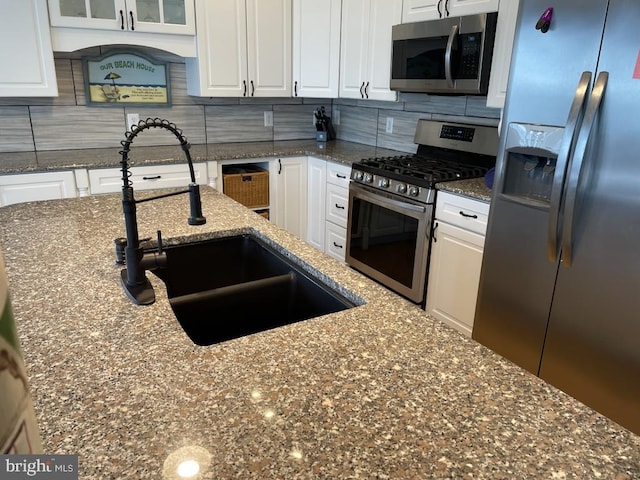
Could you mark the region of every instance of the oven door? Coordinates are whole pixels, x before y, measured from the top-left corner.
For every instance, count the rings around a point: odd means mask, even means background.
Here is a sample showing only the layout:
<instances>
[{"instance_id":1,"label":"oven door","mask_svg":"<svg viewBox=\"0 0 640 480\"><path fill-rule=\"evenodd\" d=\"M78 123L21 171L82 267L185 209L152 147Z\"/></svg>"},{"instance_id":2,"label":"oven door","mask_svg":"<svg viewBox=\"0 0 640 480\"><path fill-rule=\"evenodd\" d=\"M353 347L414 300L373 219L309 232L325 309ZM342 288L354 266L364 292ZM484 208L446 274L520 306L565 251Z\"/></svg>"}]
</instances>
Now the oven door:
<instances>
[{"instance_id":1,"label":"oven door","mask_svg":"<svg viewBox=\"0 0 640 480\"><path fill-rule=\"evenodd\" d=\"M422 204L387 193L374 190L351 182L349 190L349 210L348 215L346 260L349 265L416 303L423 303L429 248L429 232L433 209L433 204Z\"/></svg>"}]
</instances>

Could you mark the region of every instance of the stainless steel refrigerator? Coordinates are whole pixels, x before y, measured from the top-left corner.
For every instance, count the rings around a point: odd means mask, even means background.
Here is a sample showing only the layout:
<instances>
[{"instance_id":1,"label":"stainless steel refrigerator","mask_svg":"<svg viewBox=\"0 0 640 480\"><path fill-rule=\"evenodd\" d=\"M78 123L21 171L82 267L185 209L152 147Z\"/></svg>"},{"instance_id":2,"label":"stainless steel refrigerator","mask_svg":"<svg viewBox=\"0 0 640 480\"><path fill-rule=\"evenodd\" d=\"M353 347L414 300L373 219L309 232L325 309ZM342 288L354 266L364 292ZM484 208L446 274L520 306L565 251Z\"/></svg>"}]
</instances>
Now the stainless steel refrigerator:
<instances>
[{"instance_id":1,"label":"stainless steel refrigerator","mask_svg":"<svg viewBox=\"0 0 640 480\"><path fill-rule=\"evenodd\" d=\"M540 19L550 3L546 0L521 0L480 282L473 338L636 433L640 433L640 3L636 0L567 0L555 3L548 31Z\"/></svg>"}]
</instances>

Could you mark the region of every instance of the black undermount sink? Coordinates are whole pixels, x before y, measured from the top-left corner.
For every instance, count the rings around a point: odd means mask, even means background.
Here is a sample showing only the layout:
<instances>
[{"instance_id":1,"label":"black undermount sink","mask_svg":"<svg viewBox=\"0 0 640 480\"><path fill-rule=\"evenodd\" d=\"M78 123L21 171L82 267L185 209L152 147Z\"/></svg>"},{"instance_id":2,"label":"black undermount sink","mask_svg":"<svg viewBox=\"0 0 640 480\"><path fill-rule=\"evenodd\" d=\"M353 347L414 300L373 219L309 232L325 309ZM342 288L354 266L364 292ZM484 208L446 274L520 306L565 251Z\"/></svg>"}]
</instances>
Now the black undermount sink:
<instances>
[{"instance_id":1,"label":"black undermount sink","mask_svg":"<svg viewBox=\"0 0 640 480\"><path fill-rule=\"evenodd\" d=\"M307 319L352 308L355 304L311 276L271 247L253 235L239 235L165 247L167 265L152 272L165 283L171 307L182 327L193 342L199 345L208 345Z\"/></svg>"}]
</instances>

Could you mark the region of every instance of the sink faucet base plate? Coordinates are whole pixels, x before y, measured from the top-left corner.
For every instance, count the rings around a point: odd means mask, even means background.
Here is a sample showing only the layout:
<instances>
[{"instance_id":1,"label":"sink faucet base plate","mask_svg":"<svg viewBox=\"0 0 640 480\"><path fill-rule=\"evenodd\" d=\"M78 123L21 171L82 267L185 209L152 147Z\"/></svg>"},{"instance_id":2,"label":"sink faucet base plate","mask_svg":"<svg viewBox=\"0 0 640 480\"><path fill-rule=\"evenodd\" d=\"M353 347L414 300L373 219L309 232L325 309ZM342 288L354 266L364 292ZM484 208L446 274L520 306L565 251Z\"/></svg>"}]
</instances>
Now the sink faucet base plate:
<instances>
[{"instance_id":1,"label":"sink faucet base plate","mask_svg":"<svg viewBox=\"0 0 640 480\"><path fill-rule=\"evenodd\" d=\"M137 305L149 305L155 303L155 293L149 280L145 277L141 283L134 285L129 285L128 280L127 269L123 269L121 272L121 282L124 290L128 297Z\"/></svg>"}]
</instances>

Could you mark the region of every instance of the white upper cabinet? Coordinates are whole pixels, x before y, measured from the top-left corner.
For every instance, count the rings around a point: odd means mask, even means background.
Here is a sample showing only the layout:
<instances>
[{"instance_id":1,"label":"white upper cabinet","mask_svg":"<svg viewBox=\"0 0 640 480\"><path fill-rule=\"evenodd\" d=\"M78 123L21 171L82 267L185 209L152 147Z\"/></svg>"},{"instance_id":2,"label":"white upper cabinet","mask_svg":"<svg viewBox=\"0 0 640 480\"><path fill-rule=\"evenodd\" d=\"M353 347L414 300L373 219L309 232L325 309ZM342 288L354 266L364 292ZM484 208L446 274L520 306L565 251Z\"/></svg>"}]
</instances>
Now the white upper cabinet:
<instances>
[{"instance_id":1,"label":"white upper cabinet","mask_svg":"<svg viewBox=\"0 0 640 480\"><path fill-rule=\"evenodd\" d=\"M291 96L291 0L196 0L197 18L197 58L186 58L188 94L198 96L238 97L247 96L278 97Z\"/></svg>"},{"instance_id":2,"label":"white upper cabinet","mask_svg":"<svg viewBox=\"0 0 640 480\"><path fill-rule=\"evenodd\" d=\"M443 18L451 16L459 16L498 11L499 0L403 0L402 23L408 23Z\"/></svg>"},{"instance_id":3,"label":"white upper cabinet","mask_svg":"<svg viewBox=\"0 0 640 480\"><path fill-rule=\"evenodd\" d=\"M96 45L119 44L141 45L162 49L183 56L195 56L195 12L193 0L49 0L49 13L54 51L71 51Z\"/></svg>"},{"instance_id":4,"label":"white upper cabinet","mask_svg":"<svg viewBox=\"0 0 640 480\"><path fill-rule=\"evenodd\" d=\"M397 92L389 90L392 40L391 31L393 25L400 23L402 11L402 0L350 0L343 2L342 13L340 72L340 97L397 101Z\"/></svg>"},{"instance_id":5,"label":"white upper cabinet","mask_svg":"<svg viewBox=\"0 0 640 480\"><path fill-rule=\"evenodd\" d=\"M504 1L500 3L496 29L496 35L492 60L491 73L487 96L487 106L495 108L503 108L505 101L509 75L513 43L519 6L519 2L513 1Z\"/></svg>"},{"instance_id":6,"label":"white upper cabinet","mask_svg":"<svg viewBox=\"0 0 640 480\"><path fill-rule=\"evenodd\" d=\"M3 46L0 50L0 62L3 66L0 70L0 97L15 96L57 96L58 93L47 12L46 0L0 0L0 9L3 13L0 17L0 42Z\"/></svg>"},{"instance_id":7,"label":"white upper cabinet","mask_svg":"<svg viewBox=\"0 0 640 480\"><path fill-rule=\"evenodd\" d=\"M320 2L316 0L293 0L293 96L324 98L334 98L338 96L339 80L340 33L341 8L342 0L328 0Z\"/></svg>"}]
</instances>

